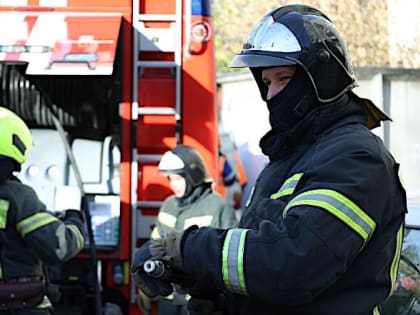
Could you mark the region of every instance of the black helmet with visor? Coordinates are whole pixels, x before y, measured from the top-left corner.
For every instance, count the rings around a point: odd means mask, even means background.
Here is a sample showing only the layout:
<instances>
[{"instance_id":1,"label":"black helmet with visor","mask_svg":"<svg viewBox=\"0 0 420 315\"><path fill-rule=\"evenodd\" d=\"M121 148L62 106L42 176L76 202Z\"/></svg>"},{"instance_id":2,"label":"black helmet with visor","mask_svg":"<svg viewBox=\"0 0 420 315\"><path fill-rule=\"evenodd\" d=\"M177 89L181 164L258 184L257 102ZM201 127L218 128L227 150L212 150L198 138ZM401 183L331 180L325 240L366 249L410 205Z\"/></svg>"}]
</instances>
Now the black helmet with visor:
<instances>
[{"instance_id":1,"label":"black helmet with visor","mask_svg":"<svg viewBox=\"0 0 420 315\"><path fill-rule=\"evenodd\" d=\"M183 176L191 187L196 187L200 185L204 182L210 182L204 163L203 159L195 149L187 145L180 144L165 153L162 157L158 166L159 171L165 174L165 175L176 174Z\"/></svg>"},{"instance_id":2,"label":"black helmet with visor","mask_svg":"<svg viewBox=\"0 0 420 315\"><path fill-rule=\"evenodd\" d=\"M304 5L285 5L270 12L259 21L244 44L242 50L233 59L230 66L234 68L249 67L258 85L263 99L266 100L266 88L261 78L261 69L278 66L296 65L305 71L313 87L318 102L325 103L334 101L357 85L353 70L350 56L345 43L337 29L328 17L316 8ZM389 120L388 116L375 106L371 101L357 97L362 105L366 108L369 117L368 124L372 127L377 126L381 120Z\"/></svg>"}]
</instances>

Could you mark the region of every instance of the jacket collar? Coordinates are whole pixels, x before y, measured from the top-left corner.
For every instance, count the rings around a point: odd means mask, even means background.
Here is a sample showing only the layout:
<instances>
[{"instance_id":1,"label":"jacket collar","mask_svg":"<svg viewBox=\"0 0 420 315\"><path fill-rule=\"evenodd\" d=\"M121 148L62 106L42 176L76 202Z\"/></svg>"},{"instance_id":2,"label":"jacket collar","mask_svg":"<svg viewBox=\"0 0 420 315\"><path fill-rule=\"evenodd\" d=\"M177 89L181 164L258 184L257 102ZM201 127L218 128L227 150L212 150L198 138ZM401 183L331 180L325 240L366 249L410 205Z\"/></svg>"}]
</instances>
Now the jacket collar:
<instances>
[{"instance_id":1,"label":"jacket collar","mask_svg":"<svg viewBox=\"0 0 420 315\"><path fill-rule=\"evenodd\" d=\"M334 102L323 104L318 104L314 105L314 109L307 114L303 119L293 126L282 132L273 128L262 137L260 141L260 146L264 154L272 160L278 159L290 153L302 145L308 145L316 141L322 135L327 133L331 130L338 128L343 125L354 123L366 124L367 118L363 109L356 101L351 94L346 94Z\"/></svg>"},{"instance_id":2,"label":"jacket collar","mask_svg":"<svg viewBox=\"0 0 420 315\"><path fill-rule=\"evenodd\" d=\"M212 183L204 183L200 185L195 187L191 193L187 196L179 198L176 198L178 206L181 207L187 206L195 202L203 196L211 192L212 191L211 184Z\"/></svg>"}]
</instances>

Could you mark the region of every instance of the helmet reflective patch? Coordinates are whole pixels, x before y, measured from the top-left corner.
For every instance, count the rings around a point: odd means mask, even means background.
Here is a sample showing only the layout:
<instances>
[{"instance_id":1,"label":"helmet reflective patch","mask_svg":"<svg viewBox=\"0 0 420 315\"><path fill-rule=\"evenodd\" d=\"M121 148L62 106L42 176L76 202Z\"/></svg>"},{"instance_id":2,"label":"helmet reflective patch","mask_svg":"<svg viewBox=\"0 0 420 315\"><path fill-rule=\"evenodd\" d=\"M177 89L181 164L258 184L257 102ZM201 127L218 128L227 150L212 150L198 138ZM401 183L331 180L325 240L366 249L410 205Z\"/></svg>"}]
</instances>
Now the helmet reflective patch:
<instances>
[{"instance_id":1,"label":"helmet reflective patch","mask_svg":"<svg viewBox=\"0 0 420 315\"><path fill-rule=\"evenodd\" d=\"M24 155L27 148L23 142L19 137L19 136L15 134L14 133L12 137L13 145L22 153L20 154Z\"/></svg>"},{"instance_id":2,"label":"helmet reflective patch","mask_svg":"<svg viewBox=\"0 0 420 315\"><path fill-rule=\"evenodd\" d=\"M184 162L181 160L182 159L170 151L167 151L162 157L158 167L159 171L171 171L180 170L184 168Z\"/></svg>"},{"instance_id":3,"label":"helmet reflective patch","mask_svg":"<svg viewBox=\"0 0 420 315\"><path fill-rule=\"evenodd\" d=\"M273 21L272 15L268 15L263 19L261 21L255 28L244 45L242 50L258 50L289 53L301 51L301 47L295 35L284 25Z\"/></svg>"}]
</instances>

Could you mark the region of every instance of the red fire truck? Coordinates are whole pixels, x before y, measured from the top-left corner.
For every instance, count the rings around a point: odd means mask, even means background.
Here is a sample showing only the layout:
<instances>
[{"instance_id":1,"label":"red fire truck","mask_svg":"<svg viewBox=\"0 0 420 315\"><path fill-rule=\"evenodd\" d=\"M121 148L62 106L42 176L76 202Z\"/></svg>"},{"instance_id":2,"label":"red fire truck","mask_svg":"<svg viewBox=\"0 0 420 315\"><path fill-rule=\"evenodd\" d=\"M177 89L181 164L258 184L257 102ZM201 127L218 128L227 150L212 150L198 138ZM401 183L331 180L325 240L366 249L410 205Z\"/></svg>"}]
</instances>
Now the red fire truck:
<instances>
[{"instance_id":1,"label":"red fire truck","mask_svg":"<svg viewBox=\"0 0 420 315\"><path fill-rule=\"evenodd\" d=\"M136 303L136 290L130 279L129 268L133 253L148 237L161 202L170 192L165 178L158 175L157 164L162 154L179 143L191 144L201 152L216 184L217 180L217 116L215 102L215 73L210 0L0 0L0 105L10 108L23 118L31 128L35 144L19 176L22 181L32 186L51 211L80 207L87 217L87 232L90 236L86 250L66 264L49 269L50 289L55 300L57 314L142 314Z\"/></svg>"}]
</instances>

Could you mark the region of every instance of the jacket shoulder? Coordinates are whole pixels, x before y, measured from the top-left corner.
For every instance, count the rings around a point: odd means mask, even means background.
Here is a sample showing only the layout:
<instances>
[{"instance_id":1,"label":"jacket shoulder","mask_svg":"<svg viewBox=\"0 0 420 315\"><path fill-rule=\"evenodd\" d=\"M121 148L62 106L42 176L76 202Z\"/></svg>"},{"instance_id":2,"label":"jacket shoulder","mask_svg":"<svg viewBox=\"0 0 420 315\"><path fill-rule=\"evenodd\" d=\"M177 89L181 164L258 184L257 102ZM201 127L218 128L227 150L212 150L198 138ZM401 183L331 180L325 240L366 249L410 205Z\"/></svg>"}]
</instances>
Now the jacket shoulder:
<instances>
[{"instance_id":1,"label":"jacket shoulder","mask_svg":"<svg viewBox=\"0 0 420 315\"><path fill-rule=\"evenodd\" d=\"M22 183L20 181L16 180L6 180L0 184L1 190L2 192L0 196L2 196L13 200L38 199L37 195L35 191L32 187Z\"/></svg>"},{"instance_id":2,"label":"jacket shoulder","mask_svg":"<svg viewBox=\"0 0 420 315\"><path fill-rule=\"evenodd\" d=\"M328 133L328 134L321 138L316 147L318 155L323 153L328 152L328 155L341 155L358 153L359 154L368 154L373 156L381 154L386 151L387 151L383 142L380 138L373 133L366 127L360 124L354 124L352 125L343 126Z\"/></svg>"},{"instance_id":3,"label":"jacket shoulder","mask_svg":"<svg viewBox=\"0 0 420 315\"><path fill-rule=\"evenodd\" d=\"M205 200L205 202L210 202L214 204L218 204L221 206L222 206L228 203L227 202L218 192L213 191L204 197L203 200Z\"/></svg>"}]
</instances>

